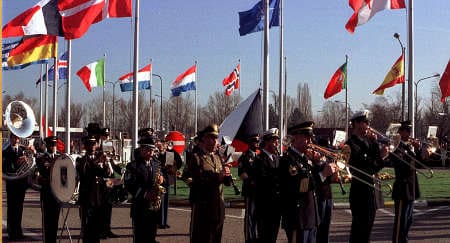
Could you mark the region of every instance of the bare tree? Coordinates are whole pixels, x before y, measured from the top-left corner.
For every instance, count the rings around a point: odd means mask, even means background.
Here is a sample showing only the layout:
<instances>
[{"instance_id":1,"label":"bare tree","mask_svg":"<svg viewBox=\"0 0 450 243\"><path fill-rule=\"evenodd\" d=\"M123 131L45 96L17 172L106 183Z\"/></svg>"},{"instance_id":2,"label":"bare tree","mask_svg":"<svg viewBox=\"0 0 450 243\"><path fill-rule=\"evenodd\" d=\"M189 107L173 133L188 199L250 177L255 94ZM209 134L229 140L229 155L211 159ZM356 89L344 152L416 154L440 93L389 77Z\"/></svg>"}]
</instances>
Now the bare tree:
<instances>
[{"instance_id":1,"label":"bare tree","mask_svg":"<svg viewBox=\"0 0 450 243\"><path fill-rule=\"evenodd\" d=\"M345 104L330 101L326 101L323 106L321 113L322 114L319 119L321 121L319 122L321 127L330 128L336 128L345 129L346 115Z\"/></svg>"},{"instance_id":2,"label":"bare tree","mask_svg":"<svg viewBox=\"0 0 450 243\"><path fill-rule=\"evenodd\" d=\"M70 119L70 126L73 127L79 127L81 126L82 116L84 112L83 111L83 105L81 104L71 103L70 110L71 110ZM67 114L67 110L65 106L60 109L58 119L58 126L65 126L67 120L67 116L64 114Z\"/></svg>"}]
</instances>

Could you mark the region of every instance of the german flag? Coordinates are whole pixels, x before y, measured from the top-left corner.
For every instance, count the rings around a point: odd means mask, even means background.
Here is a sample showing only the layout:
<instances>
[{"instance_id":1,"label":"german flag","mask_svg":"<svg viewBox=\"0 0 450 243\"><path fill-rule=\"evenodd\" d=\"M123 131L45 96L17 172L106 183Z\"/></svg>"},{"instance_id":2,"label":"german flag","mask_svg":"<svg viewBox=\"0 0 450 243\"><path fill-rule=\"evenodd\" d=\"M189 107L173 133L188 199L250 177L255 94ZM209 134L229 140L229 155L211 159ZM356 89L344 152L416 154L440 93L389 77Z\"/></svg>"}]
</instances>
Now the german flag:
<instances>
[{"instance_id":1,"label":"german flag","mask_svg":"<svg viewBox=\"0 0 450 243\"><path fill-rule=\"evenodd\" d=\"M7 59L7 63L9 67L31 63L56 57L57 55L57 37L48 35L38 35L36 36L24 37L21 42L15 48L10 51Z\"/></svg>"}]
</instances>

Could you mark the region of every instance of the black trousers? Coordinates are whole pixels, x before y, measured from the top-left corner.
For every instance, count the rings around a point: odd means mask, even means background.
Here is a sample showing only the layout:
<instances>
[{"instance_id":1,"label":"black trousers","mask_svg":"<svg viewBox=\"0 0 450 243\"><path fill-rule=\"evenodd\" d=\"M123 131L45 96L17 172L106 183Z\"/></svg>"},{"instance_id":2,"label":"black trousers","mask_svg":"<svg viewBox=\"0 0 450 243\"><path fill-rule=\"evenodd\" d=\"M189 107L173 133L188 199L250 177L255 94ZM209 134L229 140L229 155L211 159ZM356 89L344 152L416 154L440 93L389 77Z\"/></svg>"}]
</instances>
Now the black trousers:
<instances>
[{"instance_id":1,"label":"black trousers","mask_svg":"<svg viewBox=\"0 0 450 243\"><path fill-rule=\"evenodd\" d=\"M281 208L279 203L275 203L273 207L266 205L263 207L258 206L258 201L257 204L257 212L256 210L257 217L257 225L258 241L266 243L275 243L277 239L280 225L281 221Z\"/></svg>"},{"instance_id":2,"label":"black trousers","mask_svg":"<svg viewBox=\"0 0 450 243\"><path fill-rule=\"evenodd\" d=\"M101 207L95 207L87 205L83 205L81 209L82 221L81 223L82 227L82 238L84 243L100 243L100 233L103 221L102 217L104 209Z\"/></svg>"},{"instance_id":3,"label":"black trousers","mask_svg":"<svg viewBox=\"0 0 450 243\"><path fill-rule=\"evenodd\" d=\"M159 211L151 211L143 206L132 206L131 211L134 239L133 243L154 243L155 241L157 230L157 225L159 221Z\"/></svg>"},{"instance_id":4,"label":"black trousers","mask_svg":"<svg viewBox=\"0 0 450 243\"><path fill-rule=\"evenodd\" d=\"M41 189L40 197L41 199L42 224L43 225L42 229L45 243L56 243L57 241L58 224L60 213L60 204L55 198L52 193L50 188L46 187Z\"/></svg>"},{"instance_id":5,"label":"black trousers","mask_svg":"<svg viewBox=\"0 0 450 243\"><path fill-rule=\"evenodd\" d=\"M331 199L327 199L325 200L318 200L318 210L320 219L320 223L317 229L317 233L316 242L319 243L328 243L329 241L329 234L333 208L333 200Z\"/></svg>"},{"instance_id":6,"label":"black trousers","mask_svg":"<svg viewBox=\"0 0 450 243\"><path fill-rule=\"evenodd\" d=\"M376 209L367 206L361 205L353 206L353 208L351 204L352 220L350 238L349 243L366 243L370 242L370 237L376 214Z\"/></svg>"},{"instance_id":7,"label":"black trousers","mask_svg":"<svg viewBox=\"0 0 450 243\"><path fill-rule=\"evenodd\" d=\"M414 200L394 200L395 206L395 212L393 232L393 243L408 243L408 233L413 221L413 216Z\"/></svg>"},{"instance_id":8,"label":"black trousers","mask_svg":"<svg viewBox=\"0 0 450 243\"><path fill-rule=\"evenodd\" d=\"M7 205L7 226L8 236L11 238L15 238L23 234L22 229L22 222L23 206L25 194L26 190L28 186L27 179L26 178L13 181L6 181Z\"/></svg>"}]
</instances>

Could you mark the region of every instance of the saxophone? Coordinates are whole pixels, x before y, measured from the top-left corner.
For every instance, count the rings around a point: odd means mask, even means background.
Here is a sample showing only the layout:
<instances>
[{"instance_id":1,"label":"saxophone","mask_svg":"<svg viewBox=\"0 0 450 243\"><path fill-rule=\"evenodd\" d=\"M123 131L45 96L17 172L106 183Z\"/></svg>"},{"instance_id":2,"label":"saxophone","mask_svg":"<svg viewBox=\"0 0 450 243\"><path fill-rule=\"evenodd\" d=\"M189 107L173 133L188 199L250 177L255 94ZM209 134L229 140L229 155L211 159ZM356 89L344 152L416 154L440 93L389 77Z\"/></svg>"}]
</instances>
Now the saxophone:
<instances>
[{"instance_id":1,"label":"saxophone","mask_svg":"<svg viewBox=\"0 0 450 243\"><path fill-rule=\"evenodd\" d=\"M149 204L148 207L150 211L157 211L160 209L162 202L162 198L165 193L166 193L166 189L164 188L160 182L159 178L161 177L161 170L160 166L158 166L155 171L154 182L151 188L147 191L145 196L144 196L147 200Z\"/></svg>"}]
</instances>

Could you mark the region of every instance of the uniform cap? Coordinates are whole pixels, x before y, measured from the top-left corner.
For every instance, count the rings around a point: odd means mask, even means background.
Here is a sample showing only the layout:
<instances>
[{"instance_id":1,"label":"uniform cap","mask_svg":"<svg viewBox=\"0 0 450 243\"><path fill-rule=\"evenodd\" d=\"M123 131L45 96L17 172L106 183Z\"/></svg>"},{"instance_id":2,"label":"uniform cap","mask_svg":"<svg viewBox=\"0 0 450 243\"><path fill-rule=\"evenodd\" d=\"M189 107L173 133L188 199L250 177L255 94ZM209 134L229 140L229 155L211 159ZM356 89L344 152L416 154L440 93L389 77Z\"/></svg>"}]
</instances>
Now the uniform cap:
<instances>
[{"instance_id":1,"label":"uniform cap","mask_svg":"<svg viewBox=\"0 0 450 243\"><path fill-rule=\"evenodd\" d=\"M100 125L97 123L90 123L89 122L88 127L85 128L89 135L96 135L100 133L101 131Z\"/></svg>"},{"instance_id":2,"label":"uniform cap","mask_svg":"<svg viewBox=\"0 0 450 243\"><path fill-rule=\"evenodd\" d=\"M412 122L409 120L405 121L403 121L398 129L399 130L411 130L412 128Z\"/></svg>"},{"instance_id":3,"label":"uniform cap","mask_svg":"<svg viewBox=\"0 0 450 243\"><path fill-rule=\"evenodd\" d=\"M198 135L200 138L207 135L211 135L218 136L219 134L219 126L216 124L211 124L204 128L202 131L198 132Z\"/></svg>"},{"instance_id":4,"label":"uniform cap","mask_svg":"<svg viewBox=\"0 0 450 243\"><path fill-rule=\"evenodd\" d=\"M301 134L312 136L314 135L313 132L314 121L307 121L293 126L288 129L288 134L292 135Z\"/></svg>"},{"instance_id":5,"label":"uniform cap","mask_svg":"<svg viewBox=\"0 0 450 243\"><path fill-rule=\"evenodd\" d=\"M247 141L248 143L259 142L260 138L259 139L259 134L254 134L250 135L248 138L247 136Z\"/></svg>"},{"instance_id":6,"label":"uniform cap","mask_svg":"<svg viewBox=\"0 0 450 243\"><path fill-rule=\"evenodd\" d=\"M83 141L84 145L92 145L96 143L97 142L96 137L92 135L88 135L88 136L83 137Z\"/></svg>"},{"instance_id":7,"label":"uniform cap","mask_svg":"<svg viewBox=\"0 0 450 243\"><path fill-rule=\"evenodd\" d=\"M46 137L44 140L45 144L48 146L53 146L57 144L57 137L55 136L48 136L50 137Z\"/></svg>"},{"instance_id":8,"label":"uniform cap","mask_svg":"<svg viewBox=\"0 0 450 243\"><path fill-rule=\"evenodd\" d=\"M104 136L109 136L110 134L110 129L108 128L105 128L101 129L101 135Z\"/></svg>"},{"instance_id":9,"label":"uniform cap","mask_svg":"<svg viewBox=\"0 0 450 243\"><path fill-rule=\"evenodd\" d=\"M145 137L152 137L154 132L153 128L143 128L138 131L138 136L142 138Z\"/></svg>"},{"instance_id":10,"label":"uniform cap","mask_svg":"<svg viewBox=\"0 0 450 243\"><path fill-rule=\"evenodd\" d=\"M361 121L368 122L369 120L369 113L371 113L367 110L361 110L363 111L359 111L353 114L352 118L351 116L351 121L354 122L363 122Z\"/></svg>"},{"instance_id":11,"label":"uniform cap","mask_svg":"<svg viewBox=\"0 0 450 243\"><path fill-rule=\"evenodd\" d=\"M138 142L138 143L140 146L141 147L145 147L156 148L154 139L151 137L145 137L141 138Z\"/></svg>"},{"instance_id":12,"label":"uniform cap","mask_svg":"<svg viewBox=\"0 0 450 243\"><path fill-rule=\"evenodd\" d=\"M268 130L266 130L263 134L263 140L267 141L268 140L272 139L273 138L279 138L279 129L277 128L272 128Z\"/></svg>"}]
</instances>

